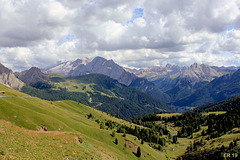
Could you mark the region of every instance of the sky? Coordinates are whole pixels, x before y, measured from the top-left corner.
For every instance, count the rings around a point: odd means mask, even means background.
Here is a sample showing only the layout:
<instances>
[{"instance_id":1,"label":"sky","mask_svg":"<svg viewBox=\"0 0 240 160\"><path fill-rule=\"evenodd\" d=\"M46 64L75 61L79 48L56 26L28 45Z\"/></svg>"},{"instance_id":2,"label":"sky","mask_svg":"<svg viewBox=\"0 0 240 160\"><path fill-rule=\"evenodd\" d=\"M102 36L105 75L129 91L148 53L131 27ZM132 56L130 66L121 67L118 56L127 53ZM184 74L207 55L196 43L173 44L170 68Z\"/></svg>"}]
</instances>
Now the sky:
<instances>
[{"instance_id":1,"label":"sky","mask_svg":"<svg viewBox=\"0 0 240 160\"><path fill-rule=\"evenodd\" d=\"M177 64L183 66L187 66L194 63L207 64L213 66L240 66L240 0L146 0L36 0L0 0L0 62L14 71L20 71L28 69L33 66L41 68L46 68L65 61L72 61L78 58L83 59L86 57L93 58L97 56L101 56L107 59L112 59L117 63L125 67L140 68L144 68L159 65L163 66L167 64Z\"/></svg>"}]
</instances>

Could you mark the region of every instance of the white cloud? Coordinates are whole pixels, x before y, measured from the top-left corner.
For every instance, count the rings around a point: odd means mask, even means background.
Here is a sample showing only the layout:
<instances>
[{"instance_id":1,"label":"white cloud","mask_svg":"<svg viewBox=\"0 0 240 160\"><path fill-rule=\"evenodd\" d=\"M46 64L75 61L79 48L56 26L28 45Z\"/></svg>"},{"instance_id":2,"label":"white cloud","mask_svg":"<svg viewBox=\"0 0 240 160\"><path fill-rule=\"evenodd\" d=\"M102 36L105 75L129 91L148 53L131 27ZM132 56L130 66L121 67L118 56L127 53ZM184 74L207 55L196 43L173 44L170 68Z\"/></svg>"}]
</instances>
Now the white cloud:
<instances>
[{"instance_id":1,"label":"white cloud","mask_svg":"<svg viewBox=\"0 0 240 160\"><path fill-rule=\"evenodd\" d=\"M91 57L99 55L104 57L113 59L123 65L138 67L145 67L155 65L164 65L167 63L186 65L196 62L201 63L207 63L213 65L240 65L240 62L235 58L239 58L240 30L240 4L238 0L194 0L185 0L181 1L177 0L154 0L150 1L144 0L133 0L129 2L128 0L113 0L109 1L105 0L85 0L81 1L69 0L0 0L0 24L1 28L0 33L0 52L1 62L14 69L26 69L34 65L42 68L59 61L72 60L76 58ZM227 26L234 26L232 30L227 31ZM67 35L71 35L71 39L66 39ZM231 53L224 56L225 53Z\"/></svg>"}]
</instances>

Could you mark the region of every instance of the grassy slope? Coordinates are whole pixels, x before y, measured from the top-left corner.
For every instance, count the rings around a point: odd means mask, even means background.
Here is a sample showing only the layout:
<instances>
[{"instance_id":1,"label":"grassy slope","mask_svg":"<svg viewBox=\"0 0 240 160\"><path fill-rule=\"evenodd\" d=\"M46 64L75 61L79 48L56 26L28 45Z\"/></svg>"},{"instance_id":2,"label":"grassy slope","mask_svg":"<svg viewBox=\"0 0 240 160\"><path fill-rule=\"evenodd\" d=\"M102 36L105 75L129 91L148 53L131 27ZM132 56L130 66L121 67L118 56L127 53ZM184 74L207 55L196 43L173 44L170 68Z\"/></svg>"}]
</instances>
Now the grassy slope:
<instances>
[{"instance_id":1,"label":"grassy slope","mask_svg":"<svg viewBox=\"0 0 240 160\"><path fill-rule=\"evenodd\" d=\"M115 159L138 159L129 148L124 148L124 137L120 134L116 134L114 138L110 136L111 130L107 130L99 129L99 124L95 123L96 118L103 122L107 119L109 119L129 125L127 122L111 117L105 113L72 101L64 101L54 102L42 100L38 98L32 97L12 89L0 84L0 90L6 91L4 97L0 97L0 119L6 121L0 121L0 136L1 142L0 155L4 158L37 158L40 156L50 158L82 158L106 159L110 158ZM141 147L143 153L146 157L143 159L164 159L165 157L164 153L155 150L149 147L146 142L143 146L133 137L127 134L127 138ZM37 131L41 125L47 126L48 132L43 132ZM80 137L83 141L83 143L79 144L75 137ZM95 117L89 119L86 117L90 113ZM118 137L118 145L114 144L113 141ZM12 124L4 122L9 120ZM24 127L25 129L18 127Z\"/></svg>"}]
</instances>

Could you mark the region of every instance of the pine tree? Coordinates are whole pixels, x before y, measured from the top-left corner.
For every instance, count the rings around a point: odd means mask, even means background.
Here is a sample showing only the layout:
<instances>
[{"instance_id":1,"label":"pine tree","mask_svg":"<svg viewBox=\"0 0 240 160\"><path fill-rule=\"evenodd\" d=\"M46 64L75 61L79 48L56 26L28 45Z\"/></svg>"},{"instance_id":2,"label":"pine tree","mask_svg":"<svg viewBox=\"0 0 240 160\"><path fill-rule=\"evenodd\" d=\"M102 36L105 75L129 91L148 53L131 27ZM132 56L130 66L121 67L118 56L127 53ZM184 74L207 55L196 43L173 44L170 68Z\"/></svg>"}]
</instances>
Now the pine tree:
<instances>
[{"instance_id":1,"label":"pine tree","mask_svg":"<svg viewBox=\"0 0 240 160\"><path fill-rule=\"evenodd\" d=\"M118 140L119 139L115 138L115 144L118 144Z\"/></svg>"},{"instance_id":2,"label":"pine tree","mask_svg":"<svg viewBox=\"0 0 240 160\"><path fill-rule=\"evenodd\" d=\"M229 150L233 149L234 145L233 147L233 142L230 142L228 150L229 148Z\"/></svg>"},{"instance_id":3,"label":"pine tree","mask_svg":"<svg viewBox=\"0 0 240 160\"><path fill-rule=\"evenodd\" d=\"M138 147L136 156L139 157L141 156L141 151L140 147Z\"/></svg>"},{"instance_id":4,"label":"pine tree","mask_svg":"<svg viewBox=\"0 0 240 160\"><path fill-rule=\"evenodd\" d=\"M222 145L220 150L222 153L225 149L224 145Z\"/></svg>"},{"instance_id":5,"label":"pine tree","mask_svg":"<svg viewBox=\"0 0 240 160\"><path fill-rule=\"evenodd\" d=\"M173 143L177 143L177 136L173 136Z\"/></svg>"}]
</instances>

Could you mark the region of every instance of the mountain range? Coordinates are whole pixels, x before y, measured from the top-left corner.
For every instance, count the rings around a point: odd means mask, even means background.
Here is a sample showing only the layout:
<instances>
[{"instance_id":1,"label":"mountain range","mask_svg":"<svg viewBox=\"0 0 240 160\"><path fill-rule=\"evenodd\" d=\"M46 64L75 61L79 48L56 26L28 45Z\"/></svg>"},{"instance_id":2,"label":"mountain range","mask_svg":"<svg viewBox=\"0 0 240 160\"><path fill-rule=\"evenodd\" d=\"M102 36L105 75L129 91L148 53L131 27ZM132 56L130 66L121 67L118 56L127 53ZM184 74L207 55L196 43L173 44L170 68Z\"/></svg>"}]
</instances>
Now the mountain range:
<instances>
[{"instance_id":1,"label":"mountain range","mask_svg":"<svg viewBox=\"0 0 240 160\"><path fill-rule=\"evenodd\" d=\"M204 64L199 64L195 63L190 66L186 66L182 67L177 65L156 66L151 68L143 69L133 69L125 68L117 64L112 60L107 60L101 57L96 57L92 60L87 59L83 60L78 59L74 61L65 62L45 70L41 70L35 67L33 67L29 70L19 73L15 73L15 76L21 80L21 81L15 78L20 84L22 80L26 84L39 89L48 89L52 88L51 80L49 79L49 75L54 74L70 77L77 77L92 74L102 74L117 81L125 87L135 87L148 94L159 101L173 106L188 107L194 107L205 104L218 102L235 95L239 94L240 87L238 83L239 77L239 72L238 67L221 67L211 66ZM5 77L5 83L12 84L11 81L7 82ZM23 83L19 86L23 87ZM1 80L4 81L4 76Z\"/></svg>"},{"instance_id":2,"label":"mountain range","mask_svg":"<svg viewBox=\"0 0 240 160\"><path fill-rule=\"evenodd\" d=\"M165 67L161 66L157 66L149 68L143 69L133 69L125 68L117 64L112 60L107 60L101 57L96 57L91 62L88 58L88 61L83 64L83 60L78 60L71 62L65 62L64 64L75 64L78 62L82 62L77 66L71 68L71 65L66 66L61 69L65 72L67 67L69 72L61 75L77 76L96 73L103 74L108 76L127 86L135 87L157 99L165 103L173 105L179 105L178 101L181 102L186 98L190 98L191 95L200 90L205 86L215 79L219 78L227 74L231 73L236 72L239 67L221 67L211 66L204 64L199 64L195 63L190 66L185 66L183 67L176 65L167 64ZM45 69L45 73L59 73L59 65L46 70ZM195 106L193 103L186 103L186 105ZM216 98L213 102L219 102ZM204 102L204 99L202 103L208 103L208 101ZM228 96L224 97L228 99Z\"/></svg>"}]
</instances>

